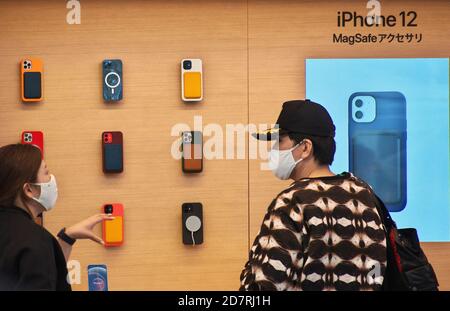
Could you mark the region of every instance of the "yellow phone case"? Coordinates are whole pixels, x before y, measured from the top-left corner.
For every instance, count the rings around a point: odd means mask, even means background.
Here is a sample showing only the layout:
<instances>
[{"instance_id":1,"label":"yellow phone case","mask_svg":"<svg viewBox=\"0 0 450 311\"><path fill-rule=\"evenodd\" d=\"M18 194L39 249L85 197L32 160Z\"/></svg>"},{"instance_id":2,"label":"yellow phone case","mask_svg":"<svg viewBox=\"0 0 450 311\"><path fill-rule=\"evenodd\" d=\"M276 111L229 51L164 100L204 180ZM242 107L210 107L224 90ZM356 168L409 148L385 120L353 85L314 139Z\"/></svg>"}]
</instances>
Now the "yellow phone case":
<instances>
[{"instance_id":1,"label":"yellow phone case","mask_svg":"<svg viewBox=\"0 0 450 311\"><path fill-rule=\"evenodd\" d=\"M190 99L201 98L202 93L201 95L202 88L201 83L202 83L201 78L201 73L199 72L185 72L184 75L184 97Z\"/></svg>"},{"instance_id":2,"label":"yellow phone case","mask_svg":"<svg viewBox=\"0 0 450 311\"><path fill-rule=\"evenodd\" d=\"M122 230L123 228L123 217L121 216L115 216L115 220L106 221L105 224L105 242L108 243L118 243L122 242L123 234Z\"/></svg>"}]
</instances>

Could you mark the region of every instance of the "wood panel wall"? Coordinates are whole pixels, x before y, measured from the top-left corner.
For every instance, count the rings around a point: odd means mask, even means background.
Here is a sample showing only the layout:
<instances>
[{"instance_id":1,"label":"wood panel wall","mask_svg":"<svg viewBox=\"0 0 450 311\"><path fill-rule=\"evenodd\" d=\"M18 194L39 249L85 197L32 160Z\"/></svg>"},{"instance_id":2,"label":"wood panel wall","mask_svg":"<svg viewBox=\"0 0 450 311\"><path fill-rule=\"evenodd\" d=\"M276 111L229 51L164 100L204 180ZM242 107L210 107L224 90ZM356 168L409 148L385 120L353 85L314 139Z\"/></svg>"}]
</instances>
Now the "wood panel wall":
<instances>
[{"instance_id":1,"label":"wood panel wall","mask_svg":"<svg viewBox=\"0 0 450 311\"><path fill-rule=\"evenodd\" d=\"M448 17L450 10L447 1L397 1L383 4L383 14L410 8L419 12L420 30L425 36L424 43L405 46L384 44L350 47L331 43L331 34L336 31L336 11L345 9L365 12L359 0L339 4L335 1L138 1L82 1L81 25L66 24L67 10L63 1L0 1L0 145L17 142L23 129L44 131L46 162L58 179L60 196L56 209L45 216L45 225L52 232L99 211L102 203L121 202L125 207L125 244L119 249L107 249L87 241L78 241L71 258L81 262L82 283L73 287L77 290L87 290L87 264L108 264L110 290L231 290L239 288L239 273L247 259L249 246L257 232L270 200L286 185L260 169L258 160L206 160L203 173L193 176L182 175L180 161L171 157L171 148L176 137L171 136L171 128L179 122L193 126L194 116L202 116L203 125L215 123L224 128L226 124L270 123L275 121L283 101L305 96L305 58L329 57L448 57L450 51ZM44 102L37 104L22 104L19 95L19 59L36 55L44 60ZM179 62L185 57L202 58L204 66L204 102L186 105L180 99ZM105 176L101 169L100 134L106 130L119 130L124 133L125 172L118 176ZM184 246L181 241L181 203L201 201L204 206L205 244L194 247ZM101 61L107 58L123 59L124 100L117 104L104 104L101 91ZM437 272L443 289L450 289L450 270L447 257L450 253L450 243L424 243L424 247Z\"/></svg>"}]
</instances>

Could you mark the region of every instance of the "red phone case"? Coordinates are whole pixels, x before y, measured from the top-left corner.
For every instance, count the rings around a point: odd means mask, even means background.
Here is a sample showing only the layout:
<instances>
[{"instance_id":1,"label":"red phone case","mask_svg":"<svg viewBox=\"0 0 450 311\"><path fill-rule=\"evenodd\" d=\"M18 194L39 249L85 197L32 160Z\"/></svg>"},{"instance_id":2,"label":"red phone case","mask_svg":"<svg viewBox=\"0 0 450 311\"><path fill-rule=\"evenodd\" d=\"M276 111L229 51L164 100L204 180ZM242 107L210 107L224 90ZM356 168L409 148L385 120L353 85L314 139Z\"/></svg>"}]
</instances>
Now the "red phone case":
<instances>
[{"instance_id":1,"label":"red phone case","mask_svg":"<svg viewBox=\"0 0 450 311\"><path fill-rule=\"evenodd\" d=\"M21 135L21 143L24 144L30 144L36 146L40 149L41 153L43 159L44 157L44 137L43 132L39 131L23 131Z\"/></svg>"},{"instance_id":2,"label":"red phone case","mask_svg":"<svg viewBox=\"0 0 450 311\"><path fill-rule=\"evenodd\" d=\"M120 246L123 244L124 240L124 209L122 204L118 203L107 203L102 206L102 208L101 213L105 213L105 206L109 205L113 205L113 210L112 215L117 218L114 220L104 220L102 224L102 238L105 243L105 247L115 247ZM106 222L110 221L113 222L118 220L118 217L121 217L121 225L119 229L121 230L121 241L119 242L108 242L107 235L106 226ZM113 230L117 230L117 226L114 226Z\"/></svg>"}]
</instances>

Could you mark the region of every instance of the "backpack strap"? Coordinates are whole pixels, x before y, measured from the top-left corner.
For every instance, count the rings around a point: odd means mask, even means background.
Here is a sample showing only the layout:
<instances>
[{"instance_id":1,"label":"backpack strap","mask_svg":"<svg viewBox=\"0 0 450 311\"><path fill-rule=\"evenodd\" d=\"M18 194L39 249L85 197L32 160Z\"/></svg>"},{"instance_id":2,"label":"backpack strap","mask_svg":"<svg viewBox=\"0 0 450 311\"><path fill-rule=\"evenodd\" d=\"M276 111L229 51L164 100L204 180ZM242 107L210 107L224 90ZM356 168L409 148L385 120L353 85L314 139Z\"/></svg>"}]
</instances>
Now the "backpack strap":
<instances>
[{"instance_id":1,"label":"backpack strap","mask_svg":"<svg viewBox=\"0 0 450 311\"><path fill-rule=\"evenodd\" d=\"M400 274L403 270L401 259L397 247L396 241L398 233L396 224L391 217L389 212L384 203L374 192L373 194L376 201L376 206L379 213L382 221L385 228L387 243L386 241L387 252L388 252L387 256L392 258L393 261L395 261L396 267Z\"/></svg>"},{"instance_id":2,"label":"backpack strap","mask_svg":"<svg viewBox=\"0 0 450 311\"><path fill-rule=\"evenodd\" d=\"M359 181L363 183L366 187L372 196L376 208L378 212L385 229L387 235L388 237L392 228L397 229L396 223L393 220L389 212L381 198L376 194L370 185L363 181L359 179Z\"/></svg>"},{"instance_id":3,"label":"backpack strap","mask_svg":"<svg viewBox=\"0 0 450 311\"><path fill-rule=\"evenodd\" d=\"M386 228L386 231L389 231L389 229L394 228L396 229L397 227L395 222L392 218L390 214L383 201L372 191L372 195L374 196L375 200L375 205L383 223Z\"/></svg>"}]
</instances>

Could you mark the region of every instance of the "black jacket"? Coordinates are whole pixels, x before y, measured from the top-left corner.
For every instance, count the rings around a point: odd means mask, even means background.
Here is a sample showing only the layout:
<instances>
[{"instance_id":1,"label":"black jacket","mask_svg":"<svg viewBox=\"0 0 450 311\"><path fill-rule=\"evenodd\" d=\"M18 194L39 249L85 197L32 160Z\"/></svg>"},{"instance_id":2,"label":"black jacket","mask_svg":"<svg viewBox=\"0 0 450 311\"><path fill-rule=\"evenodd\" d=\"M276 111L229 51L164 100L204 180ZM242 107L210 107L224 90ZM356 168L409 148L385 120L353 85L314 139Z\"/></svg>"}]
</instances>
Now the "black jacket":
<instances>
[{"instance_id":1,"label":"black jacket","mask_svg":"<svg viewBox=\"0 0 450 311\"><path fill-rule=\"evenodd\" d=\"M28 213L22 209L13 206L9 207L0 206L0 290L71 290L71 286L66 282L67 268L65 259L61 248L57 240L45 229L36 224Z\"/></svg>"}]
</instances>

